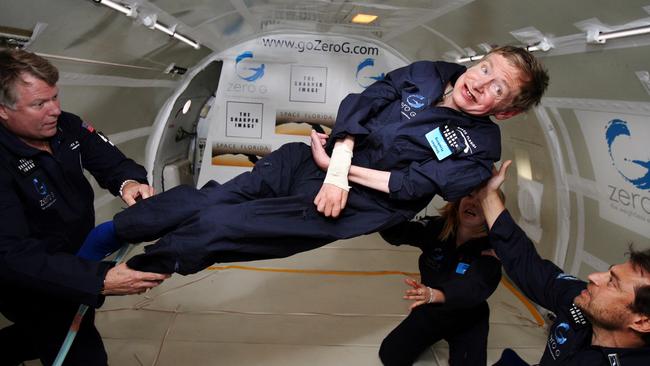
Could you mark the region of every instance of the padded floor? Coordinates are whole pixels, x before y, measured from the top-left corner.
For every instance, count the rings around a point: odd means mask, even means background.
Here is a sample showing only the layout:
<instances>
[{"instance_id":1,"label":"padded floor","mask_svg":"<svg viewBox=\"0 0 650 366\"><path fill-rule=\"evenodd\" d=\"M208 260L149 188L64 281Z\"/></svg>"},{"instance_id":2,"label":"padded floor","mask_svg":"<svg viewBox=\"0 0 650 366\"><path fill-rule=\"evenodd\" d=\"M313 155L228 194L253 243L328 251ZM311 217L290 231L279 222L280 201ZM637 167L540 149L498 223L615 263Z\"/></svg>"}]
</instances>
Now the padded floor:
<instances>
[{"instance_id":1,"label":"padded floor","mask_svg":"<svg viewBox=\"0 0 650 366\"><path fill-rule=\"evenodd\" d=\"M400 298L407 286L402 283L407 274L416 273L419 250L408 247L394 247L387 244L376 234L350 240L337 242L323 248L284 259L242 263L233 266L213 267L191 276L176 275L157 288L139 296L110 297L98 312L96 322L104 338L111 365L129 366L228 365L304 366L331 365L381 365L376 353L383 338L407 315L409 303ZM496 361L504 347L514 348L528 362L538 362L545 345L545 330L537 324L530 310L502 283L489 301L491 310L488 360L490 364ZM448 350L446 343L440 342L422 355L416 365L447 365Z\"/></svg>"}]
</instances>

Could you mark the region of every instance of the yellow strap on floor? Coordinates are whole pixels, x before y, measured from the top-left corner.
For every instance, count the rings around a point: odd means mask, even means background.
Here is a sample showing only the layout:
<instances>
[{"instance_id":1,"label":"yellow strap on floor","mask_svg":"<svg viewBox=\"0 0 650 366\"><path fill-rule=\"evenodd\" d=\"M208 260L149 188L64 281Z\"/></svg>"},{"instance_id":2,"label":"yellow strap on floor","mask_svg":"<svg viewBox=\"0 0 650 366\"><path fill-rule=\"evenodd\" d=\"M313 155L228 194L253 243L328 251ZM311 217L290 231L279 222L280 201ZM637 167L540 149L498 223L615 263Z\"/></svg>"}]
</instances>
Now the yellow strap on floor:
<instances>
[{"instance_id":1,"label":"yellow strap on floor","mask_svg":"<svg viewBox=\"0 0 650 366\"><path fill-rule=\"evenodd\" d=\"M210 270L221 271L231 269L266 272L289 273L311 274L318 275L333 275L356 276L372 276L395 275L402 275L412 277L419 277L419 273L414 272L394 271L353 271L331 270L298 269L278 268L273 268L257 267L237 265L227 265L225 266L211 266L206 269ZM538 326L543 326L544 322L543 318L532 303L522 294L514 286L511 282L502 276L501 282L514 296L518 298L529 311L535 320Z\"/></svg>"}]
</instances>

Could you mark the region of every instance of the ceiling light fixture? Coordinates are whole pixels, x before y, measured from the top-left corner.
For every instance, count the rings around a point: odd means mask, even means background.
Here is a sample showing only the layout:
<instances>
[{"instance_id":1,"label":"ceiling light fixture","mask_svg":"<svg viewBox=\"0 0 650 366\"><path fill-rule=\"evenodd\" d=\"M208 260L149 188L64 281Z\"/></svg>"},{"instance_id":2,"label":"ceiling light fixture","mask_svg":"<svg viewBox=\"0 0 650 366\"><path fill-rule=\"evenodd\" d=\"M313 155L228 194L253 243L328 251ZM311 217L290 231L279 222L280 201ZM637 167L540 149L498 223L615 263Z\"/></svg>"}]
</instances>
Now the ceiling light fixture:
<instances>
[{"instance_id":1,"label":"ceiling light fixture","mask_svg":"<svg viewBox=\"0 0 650 366\"><path fill-rule=\"evenodd\" d=\"M476 61L481 59L486 55L473 55L475 56L471 56L460 58L459 58L455 61L458 63L464 63Z\"/></svg>"},{"instance_id":2,"label":"ceiling light fixture","mask_svg":"<svg viewBox=\"0 0 650 366\"><path fill-rule=\"evenodd\" d=\"M157 21L157 17L155 14L141 15L141 20L143 25L151 29L156 29L166 34L185 43L198 50L200 47L199 43L175 31L176 25L169 27ZM128 7L110 0L91 0L96 3L101 4L122 13L127 16L133 18L138 18L138 12L135 6Z\"/></svg>"},{"instance_id":3,"label":"ceiling light fixture","mask_svg":"<svg viewBox=\"0 0 650 366\"><path fill-rule=\"evenodd\" d=\"M368 24L372 22L378 18L378 16L374 15L358 13L353 17L351 21L354 23L361 24Z\"/></svg>"},{"instance_id":4,"label":"ceiling light fixture","mask_svg":"<svg viewBox=\"0 0 650 366\"><path fill-rule=\"evenodd\" d=\"M523 47L528 51L531 52L542 51L546 52L550 50L553 46L548 39L544 38L544 39L536 44ZM487 55L485 53L480 55L475 55L464 57L457 58L455 62L458 63L464 63L476 61L481 59Z\"/></svg>"},{"instance_id":5,"label":"ceiling light fixture","mask_svg":"<svg viewBox=\"0 0 650 366\"><path fill-rule=\"evenodd\" d=\"M32 35L32 31L24 29L11 28L7 27L0 26L0 48L23 48L30 42Z\"/></svg>"},{"instance_id":6,"label":"ceiling light fixture","mask_svg":"<svg viewBox=\"0 0 650 366\"><path fill-rule=\"evenodd\" d=\"M95 2L106 6L110 8L120 12L127 16L131 17L135 11L135 8L129 8L117 3L110 0L92 0Z\"/></svg>"},{"instance_id":7,"label":"ceiling light fixture","mask_svg":"<svg viewBox=\"0 0 650 366\"><path fill-rule=\"evenodd\" d=\"M650 33L650 26L641 26L643 27L638 27L607 32L602 32L598 29L594 29L587 32L587 43L596 44L605 44L607 40L639 35L646 34Z\"/></svg>"}]
</instances>

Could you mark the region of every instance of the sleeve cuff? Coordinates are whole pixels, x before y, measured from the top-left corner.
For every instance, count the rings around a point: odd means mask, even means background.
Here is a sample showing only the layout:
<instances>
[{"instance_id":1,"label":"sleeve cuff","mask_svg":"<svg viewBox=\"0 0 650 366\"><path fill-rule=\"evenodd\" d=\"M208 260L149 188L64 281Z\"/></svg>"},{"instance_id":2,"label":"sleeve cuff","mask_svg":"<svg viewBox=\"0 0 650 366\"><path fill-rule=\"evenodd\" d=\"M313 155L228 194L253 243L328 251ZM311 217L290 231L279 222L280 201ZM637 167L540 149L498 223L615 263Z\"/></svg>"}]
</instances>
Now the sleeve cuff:
<instances>
[{"instance_id":1,"label":"sleeve cuff","mask_svg":"<svg viewBox=\"0 0 650 366\"><path fill-rule=\"evenodd\" d=\"M108 271L115 266L115 263L110 261L104 261L99 263L97 270L97 276L100 280L97 292L96 300L94 304L88 304L91 306L98 308L102 306L105 300L105 296L102 293L104 286L104 281L106 277Z\"/></svg>"},{"instance_id":2,"label":"sleeve cuff","mask_svg":"<svg viewBox=\"0 0 650 366\"><path fill-rule=\"evenodd\" d=\"M490 238L497 238L503 241L507 241L513 234L517 226L508 210L504 210L498 217L495 221L492 227L489 232Z\"/></svg>"},{"instance_id":3,"label":"sleeve cuff","mask_svg":"<svg viewBox=\"0 0 650 366\"><path fill-rule=\"evenodd\" d=\"M459 303L458 299L462 296L462 289L457 286L448 286L445 284L437 286L431 286L437 289L444 293L445 297L445 304L450 305L455 305Z\"/></svg>"},{"instance_id":4,"label":"sleeve cuff","mask_svg":"<svg viewBox=\"0 0 650 366\"><path fill-rule=\"evenodd\" d=\"M398 198L398 193L402 188L404 177L404 173L400 171L395 170L391 171L388 184L389 188L389 198Z\"/></svg>"}]
</instances>

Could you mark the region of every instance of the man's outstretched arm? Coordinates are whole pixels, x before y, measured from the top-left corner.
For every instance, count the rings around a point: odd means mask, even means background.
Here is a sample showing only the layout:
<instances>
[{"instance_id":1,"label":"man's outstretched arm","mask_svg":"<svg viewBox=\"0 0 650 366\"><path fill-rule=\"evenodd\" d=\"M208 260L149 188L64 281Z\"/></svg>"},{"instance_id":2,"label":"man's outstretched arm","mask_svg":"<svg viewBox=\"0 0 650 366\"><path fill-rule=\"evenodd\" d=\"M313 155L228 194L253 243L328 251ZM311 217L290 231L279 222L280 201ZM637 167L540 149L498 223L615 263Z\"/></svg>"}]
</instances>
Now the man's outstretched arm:
<instances>
[{"instance_id":1,"label":"man's outstretched arm","mask_svg":"<svg viewBox=\"0 0 650 366\"><path fill-rule=\"evenodd\" d=\"M498 171L494 170L492 178L476 192L476 196L480 201L489 229L489 239L506 272L527 297L542 306L553 311L564 305L562 302L566 300L565 293L574 293L574 287L583 286L583 282L563 273L562 269L550 261L540 257L533 243L515 222L499 197L497 192L504 180L511 161L506 161Z\"/></svg>"}]
</instances>

